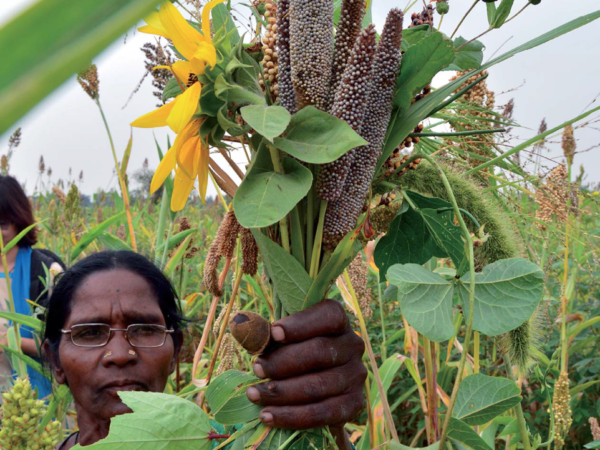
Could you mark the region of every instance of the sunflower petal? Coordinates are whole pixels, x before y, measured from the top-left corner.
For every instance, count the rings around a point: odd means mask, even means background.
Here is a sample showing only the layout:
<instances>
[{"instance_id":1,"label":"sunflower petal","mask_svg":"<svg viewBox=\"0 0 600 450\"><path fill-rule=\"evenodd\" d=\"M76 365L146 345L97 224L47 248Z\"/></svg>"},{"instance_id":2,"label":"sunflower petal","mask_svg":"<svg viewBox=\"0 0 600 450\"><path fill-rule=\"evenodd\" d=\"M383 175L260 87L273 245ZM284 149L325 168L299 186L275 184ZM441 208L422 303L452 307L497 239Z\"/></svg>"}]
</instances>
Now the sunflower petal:
<instances>
[{"instance_id":1,"label":"sunflower petal","mask_svg":"<svg viewBox=\"0 0 600 450\"><path fill-rule=\"evenodd\" d=\"M163 29L156 28L150 25L146 25L138 28L138 32L139 31L143 33L161 36L167 38L165 39L170 39L170 38L166 31Z\"/></svg>"},{"instance_id":2,"label":"sunflower petal","mask_svg":"<svg viewBox=\"0 0 600 450\"><path fill-rule=\"evenodd\" d=\"M163 184L166 179L170 174L176 165L176 161L175 157L176 153L176 147L177 146L173 145L164 156L156 170L153 176L150 187L150 193L152 194L157 191L159 187Z\"/></svg>"},{"instance_id":3,"label":"sunflower petal","mask_svg":"<svg viewBox=\"0 0 600 450\"><path fill-rule=\"evenodd\" d=\"M187 177L181 170L177 170L175 176L174 186L173 193L171 200L171 207L172 211L179 211L183 209L188 199L194 183L194 179Z\"/></svg>"},{"instance_id":4,"label":"sunflower petal","mask_svg":"<svg viewBox=\"0 0 600 450\"><path fill-rule=\"evenodd\" d=\"M167 123L174 132L178 133L188 125L198 107L201 91L201 87L200 83L194 83L191 87L187 88L184 92L177 97L177 103L167 118Z\"/></svg>"},{"instance_id":5,"label":"sunflower petal","mask_svg":"<svg viewBox=\"0 0 600 450\"><path fill-rule=\"evenodd\" d=\"M172 64L173 71L179 80L184 86L187 85L188 80L190 75L193 71L193 64L187 61L179 60Z\"/></svg>"},{"instance_id":6,"label":"sunflower petal","mask_svg":"<svg viewBox=\"0 0 600 450\"><path fill-rule=\"evenodd\" d=\"M200 139L199 136L194 136L187 141L176 154L176 159L178 170L180 170L189 178L195 178L197 172L197 166L195 162L198 145Z\"/></svg>"},{"instance_id":7,"label":"sunflower petal","mask_svg":"<svg viewBox=\"0 0 600 450\"><path fill-rule=\"evenodd\" d=\"M210 18L210 13L213 8L219 4L224 2L226 0L212 0L206 4L203 8L202 13L202 33L208 42L212 42L211 34L210 29L211 29Z\"/></svg>"},{"instance_id":8,"label":"sunflower petal","mask_svg":"<svg viewBox=\"0 0 600 450\"><path fill-rule=\"evenodd\" d=\"M145 128L149 128L160 127L168 125L167 120L175 106L178 99L176 98L171 102L155 110L140 117L133 121L130 125L134 127Z\"/></svg>"},{"instance_id":9,"label":"sunflower petal","mask_svg":"<svg viewBox=\"0 0 600 450\"><path fill-rule=\"evenodd\" d=\"M217 61L217 57L216 48L212 44L205 42L199 44L198 49L194 55L192 62L196 63L199 60L202 64L202 71L195 71L199 69L196 64L194 65L195 73L200 74L204 73L204 67L207 65L214 67Z\"/></svg>"},{"instance_id":10,"label":"sunflower petal","mask_svg":"<svg viewBox=\"0 0 600 450\"><path fill-rule=\"evenodd\" d=\"M177 9L169 2L165 2L160 8L159 14L160 20L165 29L170 36L173 43L178 51L188 60L192 58L197 49L197 44L205 40L200 32L194 28L188 23Z\"/></svg>"},{"instance_id":11,"label":"sunflower petal","mask_svg":"<svg viewBox=\"0 0 600 450\"><path fill-rule=\"evenodd\" d=\"M209 174L209 147L202 142L200 154L198 160L199 165L198 170L198 189L201 200L203 204L206 204L206 197Z\"/></svg>"}]
</instances>

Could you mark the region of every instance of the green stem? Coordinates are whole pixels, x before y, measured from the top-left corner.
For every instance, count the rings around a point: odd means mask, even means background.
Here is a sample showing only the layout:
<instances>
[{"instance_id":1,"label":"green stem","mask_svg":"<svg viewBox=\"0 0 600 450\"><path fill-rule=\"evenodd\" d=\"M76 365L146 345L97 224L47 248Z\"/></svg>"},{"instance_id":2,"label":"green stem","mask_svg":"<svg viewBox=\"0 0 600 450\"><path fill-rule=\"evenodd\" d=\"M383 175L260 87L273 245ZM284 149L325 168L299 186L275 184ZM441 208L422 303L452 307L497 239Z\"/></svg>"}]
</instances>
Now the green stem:
<instances>
[{"instance_id":1,"label":"green stem","mask_svg":"<svg viewBox=\"0 0 600 450\"><path fill-rule=\"evenodd\" d=\"M522 438L522 442L524 450L531 450L531 445L522 407L521 402L519 402L514 409L516 413L520 432ZM505 363L506 370L508 378L516 384L517 381L513 372L513 367L511 362L510 357L507 352L503 356Z\"/></svg>"},{"instance_id":2,"label":"green stem","mask_svg":"<svg viewBox=\"0 0 600 450\"><path fill-rule=\"evenodd\" d=\"M328 203L326 200L321 200L320 206L319 217L316 235L314 241L309 275L313 279L315 279L318 273L319 269L319 262L322 244L322 240L324 223L324 219Z\"/></svg>"},{"instance_id":3,"label":"green stem","mask_svg":"<svg viewBox=\"0 0 600 450\"><path fill-rule=\"evenodd\" d=\"M478 130L467 131L453 132L427 132L411 133L407 136L412 137L442 137L463 136L480 135L484 134L499 133L506 132L506 128L494 128L496 129Z\"/></svg>"},{"instance_id":4,"label":"green stem","mask_svg":"<svg viewBox=\"0 0 600 450\"><path fill-rule=\"evenodd\" d=\"M289 230L287 218L287 214L284 218L279 221L282 246L286 252L290 253L290 245ZM285 173L280 159L279 150L275 147L271 145L268 145L271 157L275 172L282 174Z\"/></svg>"},{"instance_id":5,"label":"green stem","mask_svg":"<svg viewBox=\"0 0 600 450\"><path fill-rule=\"evenodd\" d=\"M10 273L8 270L8 263L6 255L4 251L4 245L2 236L0 233L0 253L2 260L3 268L7 289L9 311L14 314L16 312L14 304L14 299L11 284ZM19 353L23 353L21 346L21 338L19 324L15 321L13 321L13 327L15 335L17 349L14 349ZM20 358L15 358L17 361L17 371L20 377L23 378L27 377L27 371L26 366Z\"/></svg>"},{"instance_id":6,"label":"green stem","mask_svg":"<svg viewBox=\"0 0 600 450\"><path fill-rule=\"evenodd\" d=\"M454 37L458 30L465 20L466 18L472 11L475 7L479 1L480 0L475 0L475 2L473 4L463 17L452 34L451 37L452 38Z\"/></svg>"},{"instance_id":7,"label":"green stem","mask_svg":"<svg viewBox=\"0 0 600 450\"><path fill-rule=\"evenodd\" d=\"M168 252L168 243L172 234L172 225L170 222L168 229L162 256L161 261L161 265L159 266L163 269L165 265L167 260Z\"/></svg>"},{"instance_id":8,"label":"green stem","mask_svg":"<svg viewBox=\"0 0 600 450\"><path fill-rule=\"evenodd\" d=\"M160 257L158 250L160 246L164 241L164 234L167 220L169 212L169 204L168 193L166 187L163 187L163 190L159 215L159 219L158 223L157 230L155 257L158 261L159 255Z\"/></svg>"},{"instance_id":9,"label":"green stem","mask_svg":"<svg viewBox=\"0 0 600 450\"><path fill-rule=\"evenodd\" d=\"M314 242L314 235L315 231L314 227L315 215L315 197L314 186L312 186L308 194L307 202L306 217L306 239L305 248L306 246L305 255L305 268L310 271L310 265L312 261L312 254Z\"/></svg>"},{"instance_id":10,"label":"green stem","mask_svg":"<svg viewBox=\"0 0 600 450\"><path fill-rule=\"evenodd\" d=\"M399 443L399 439L391 413L387 397L387 394L383 386L371 344L365 321L357 298L350 279L347 269L344 269L343 276L349 292L360 326L362 337L365 343L366 348L372 370L378 389L384 412L385 421L393 439L394 440Z\"/></svg>"},{"instance_id":11,"label":"green stem","mask_svg":"<svg viewBox=\"0 0 600 450\"><path fill-rule=\"evenodd\" d=\"M387 361L387 350L386 335L385 322L385 318L383 310L383 301L382 296L380 276L379 271L377 275L378 285L378 296L379 308L381 324L382 335L381 348L380 350L382 361Z\"/></svg>"},{"instance_id":12,"label":"green stem","mask_svg":"<svg viewBox=\"0 0 600 450\"><path fill-rule=\"evenodd\" d=\"M460 212L469 218L478 229L481 228L480 224L474 216L469 212L461 208L459 208ZM454 209L453 207L449 207L447 208L442 208L437 210L437 213L441 213L447 211L453 211Z\"/></svg>"}]
</instances>

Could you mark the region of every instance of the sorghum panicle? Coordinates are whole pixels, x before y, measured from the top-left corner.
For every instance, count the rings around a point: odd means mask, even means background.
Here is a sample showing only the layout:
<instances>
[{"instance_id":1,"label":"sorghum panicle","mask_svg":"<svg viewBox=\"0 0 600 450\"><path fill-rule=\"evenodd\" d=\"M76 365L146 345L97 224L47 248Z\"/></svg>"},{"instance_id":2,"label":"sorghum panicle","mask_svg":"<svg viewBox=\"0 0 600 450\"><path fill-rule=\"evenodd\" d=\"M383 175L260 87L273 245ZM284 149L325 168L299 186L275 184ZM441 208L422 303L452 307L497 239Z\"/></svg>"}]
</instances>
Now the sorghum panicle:
<instances>
[{"instance_id":1,"label":"sorghum panicle","mask_svg":"<svg viewBox=\"0 0 600 450\"><path fill-rule=\"evenodd\" d=\"M355 43L361 30L363 18L366 10L364 0L342 0L340 16L335 37L335 45L333 59L330 98L330 104L332 104L338 87L342 80L343 75Z\"/></svg>"},{"instance_id":2,"label":"sorghum panicle","mask_svg":"<svg viewBox=\"0 0 600 450\"><path fill-rule=\"evenodd\" d=\"M278 16L277 5L273 0L265 0L264 6L266 10L264 15L267 22L265 34L262 39L263 44L262 48L264 56L262 61L263 73L263 78L260 80L261 86L268 82L272 100L277 101L279 95L278 74L278 55L276 45L276 36Z\"/></svg>"},{"instance_id":3,"label":"sorghum panicle","mask_svg":"<svg viewBox=\"0 0 600 450\"><path fill-rule=\"evenodd\" d=\"M376 33L374 25L371 25L360 33L352 51L351 56L336 94L331 111L332 115L343 120L351 126L354 131L360 133L370 99L373 61L376 45ZM343 187L356 151L352 149L335 161L322 166L319 171L317 186L318 195L323 199L331 201L340 197Z\"/></svg>"},{"instance_id":4,"label":"sorghum panicle","mask_svg":"<svg viewBox=\"0 0 600 450\"><path fill-rule=\"evenodd\" d=\"M96 100L99 98L99 80L98 76L97 67L95 64L91 64L88 68L78 73L77 80L80 84L85 92L91 99Z\"/></svg>"},{"instance_id":5,"label":"sorghum panicle","mask_svg":"<svg viewBox=\"0 0 600 450\"><path fill-rule=\"evenodd\" d=\"M561 146L565 157L569 165L572 165L575 153L576 147L576 142L574 136L573 125L569 125L564 128L564 133L563 131Z\"/></svg>"},{"instance_id":6,"label":"sorghum panicle","mask_svg":"<svg viewBox=\"0 0 600 450\"><path fill-rule=\"evenodd\" d=\"M343 193L340 197L329 204L325 218L323 240L326 246L331 247L335 245L354 227L363 207L382 148L388 124L391 116L394 88L400 65L401 57L400 46L402 38L402 31L403 13L398 9L394 9L389 12L375 55L372 72L372 83L369 100L369 104L361 130L360 134L370 144L357 148L354 152L354 158L343 189Z\"/></svg>"},{"instance_id":7,"label":"sorghum panicle","mask_svg":"<svg viewBox=\"0 0 600 450\"><path fill-rule=\"evenodd\" d=\"M298 109L311 105L321 110L326 110L332 70L333 42L333 0L290 0L290 53L292 81Z\"/></svg>"},{"instance_id":8,"label":"sorghum panicle","mask_svg":"<svg viewBox=\"0 0 600 450\"><path fill-rule=\"evenodd\" d=\"M278 88L280 104L292 114L296 112L296 100L292 82L292 78L290 56L290 0L279 0L277 4L277 26L276 31L278 63Z\"/></svg>"},{"instance_id":9,"label":"sorghum panicle","mask_svg":"<svg viewBox=\"0 0 600 450\"><path fill-rule=\"evenodd\" d=\"M568 374L564 372L561 372L559 377L555 384L553 400L553 405L555 424L555 435L554 440L556 449L559 449L563 447L565 443L564 439L567 435L572 423L572 412L570 406L571 397L569 390L569 381Z\"/></svg>"}]
</instances>

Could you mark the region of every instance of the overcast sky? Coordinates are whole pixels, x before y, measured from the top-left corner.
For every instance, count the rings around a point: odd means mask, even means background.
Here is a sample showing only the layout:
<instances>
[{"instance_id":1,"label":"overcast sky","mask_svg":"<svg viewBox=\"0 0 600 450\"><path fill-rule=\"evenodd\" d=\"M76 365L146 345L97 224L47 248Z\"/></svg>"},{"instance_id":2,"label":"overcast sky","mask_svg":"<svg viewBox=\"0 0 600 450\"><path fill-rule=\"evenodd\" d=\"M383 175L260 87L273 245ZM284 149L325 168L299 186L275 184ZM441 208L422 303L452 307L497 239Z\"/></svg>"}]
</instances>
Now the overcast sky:
<instances>
[{"instance_id":1,"label":"overcast sky","mask_svg":"<svg viewBox=\"0 0 600 450\"><path fill-rule=\"evenodd\" d=\"M600 20L576 31L535 49L519 55L491 69L487 84L496 94L496 104L504 104L513 96L515 100L514 118L524 127L513 132L521 141L535 135L541 120L545 117L550 128L578 115L587 109L600 103ZM42 102L0 138L0 155L7 152L9 135L16 127L22 127L22 142L11 162L11 173L25 183L28 191L32 192L38 176L38 161L43 154L46 166L52 168L54 182L60 178L67 179L70 167L74 178L83 170L82 191L88 194L116 185L112 175L114 166L108 140L97 107L82 90L73 77ZM94 60L99 69L100 98L112 131L118 155L122 155L130 134L129 122L156 107L157 100L152 94L151 80L149 76L124 110L123 107L144 73L144 57L140 47L154 38L133 30L119 39ZM481 39L486 46L484 62L501 47L500 54L562 24L593 11L599 6L597 1L581 0L543 0L540 6L531 6L512 22L488 34ZM159 163L153 136L166 148L167 129L133 129L133 149L129 165L130 173L140 167L147 157L153 169ZM590 128L576 131L578 150L592 149L576 156L575 163L584 165L589 181L600 182L600 148L591 148L600 144L600 125L596 124L594 129ZM481 2L462 26L458 34L470 39L487 29L485 5ZM450 35L473 0L451 0L449 13L444 20L441 31ZM0 23L4 23L35 1L29 0L2 0L0 4ZM407 0L374 0L374 21L380 31L387 12L392 7L404 7ZM545 155L560 162L560 146L551 143L552 152ZM248 10L240 5L238 17L250 16ZM518 11L527 0L516 0L514 10ZM445 77L437 77L434 84L442 83ZM546 160L548 167L554 162ZM518 88L513 92L500 94Z\"/></svg>"}]
</instances>

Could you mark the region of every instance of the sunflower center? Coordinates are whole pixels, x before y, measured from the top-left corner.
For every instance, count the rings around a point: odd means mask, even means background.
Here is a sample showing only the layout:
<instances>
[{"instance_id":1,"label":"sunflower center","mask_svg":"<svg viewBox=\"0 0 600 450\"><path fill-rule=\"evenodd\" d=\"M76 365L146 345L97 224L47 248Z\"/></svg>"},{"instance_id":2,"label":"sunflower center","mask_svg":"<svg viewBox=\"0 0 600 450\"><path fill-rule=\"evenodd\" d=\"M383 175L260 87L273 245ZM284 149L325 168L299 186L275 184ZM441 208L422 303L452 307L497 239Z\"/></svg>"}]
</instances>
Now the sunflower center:
<instances>
[{"instance_id":1,"label":"sunflower center","mask_svg":"<svg viewBox=\"0 0 600 450\"><path fill-rule=\"evenodd\" d=\"M198 78L196 74L190 73L188 79L187 84L186 82L186 87L191 87L194 83L198 82Z\"/></svg>"}]
</instances>

